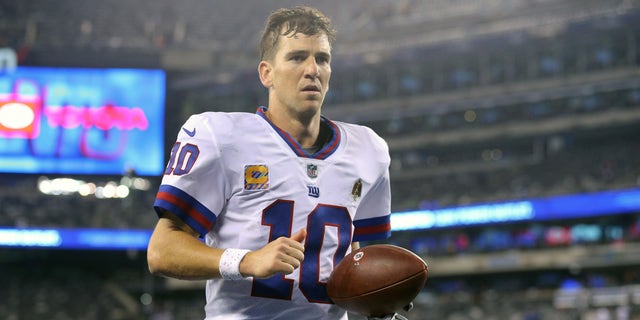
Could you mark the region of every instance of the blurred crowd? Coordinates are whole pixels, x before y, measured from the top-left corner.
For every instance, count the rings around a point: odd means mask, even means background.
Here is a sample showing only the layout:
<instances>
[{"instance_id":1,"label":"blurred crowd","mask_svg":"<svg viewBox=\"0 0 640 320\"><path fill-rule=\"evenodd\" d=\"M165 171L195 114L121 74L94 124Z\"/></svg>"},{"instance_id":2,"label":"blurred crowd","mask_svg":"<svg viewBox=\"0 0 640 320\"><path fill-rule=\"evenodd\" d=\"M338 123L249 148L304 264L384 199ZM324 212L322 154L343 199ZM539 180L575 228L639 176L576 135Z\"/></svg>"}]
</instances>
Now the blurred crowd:
<instances>
[{"instance_id":1,"label":"blurred crowd","mask_svg":"<svg viewBox=\"0 0 640 320\"><path fill-rule=\"evenodd\" d=\"M42 177L37 175L29 175L5 174L0 185L0 226L20 227L75 228L147 229L151 229L155 224L157 217L153 209L153 203L159 183L155 182L153 188L148 191L132 190L128 197L116 199L110 198L97 198L93 195L85 196L75 193L56 195L47 195L38 191L38 183ZM87 180L99 183L110 178L105 176L93 176ZM160 181L158 177L150 177L154 181Z\"/></svg>"},{"instance_id":2,"label":"blurred crowd","mask_svg":"<svg viewBox=\"0 0 640 320\"><path fill-rule=\"evenodd\" d=\"M421 170L412 170L414 177L408 176L400 181L395 181L393 185L395 198L397 208L411 209L415 207L429 209L475 203L545 197L555 195L633 188L640 186L640 141L629 136L608 135L604 131L599 138L585 141L575 137L559 137L541 142L543 150L537 151L535 144L525 145L519 150L515 148L473 148L443 154L431 153L411 155L427 161L417 163ZM564 146L559 150L553 150L558 138Z\"/></svg>"}]
</instances>

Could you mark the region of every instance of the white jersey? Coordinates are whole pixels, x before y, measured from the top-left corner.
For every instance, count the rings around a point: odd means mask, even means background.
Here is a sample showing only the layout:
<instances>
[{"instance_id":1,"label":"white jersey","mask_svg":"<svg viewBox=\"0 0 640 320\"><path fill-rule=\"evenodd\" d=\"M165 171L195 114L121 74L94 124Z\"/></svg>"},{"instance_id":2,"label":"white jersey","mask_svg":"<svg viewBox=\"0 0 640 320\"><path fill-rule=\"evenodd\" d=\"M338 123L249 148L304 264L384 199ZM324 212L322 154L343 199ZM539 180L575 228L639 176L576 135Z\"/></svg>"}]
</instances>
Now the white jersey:
<instances>
[{"instance_id":1,"label":"white jersey","mask_svg":"<svg viewBox=\"0 0 640 320\"><path fill-rule=\"evenodd\" d=\"M268 279L248 279L236 281L213 279L206 282L206 319L347 319L346 312L330 302L324 287L332 269L350 250L350 242L387 238L390 234L390 218L389 153L385 141L366 127L323 119L321 123L332 131L332 139L314 154L309 154L288 134L271 123L264 114L265 108L259 108L257 114L208 112L190 117L181 129L174 147L154 205L156 209L171 211L204 237L207 245L220 248L238 248L254 250L281 236L289 236L306 227L305 257L300 268L290 275L277 275Z\"/></svg>"}]
</instances>

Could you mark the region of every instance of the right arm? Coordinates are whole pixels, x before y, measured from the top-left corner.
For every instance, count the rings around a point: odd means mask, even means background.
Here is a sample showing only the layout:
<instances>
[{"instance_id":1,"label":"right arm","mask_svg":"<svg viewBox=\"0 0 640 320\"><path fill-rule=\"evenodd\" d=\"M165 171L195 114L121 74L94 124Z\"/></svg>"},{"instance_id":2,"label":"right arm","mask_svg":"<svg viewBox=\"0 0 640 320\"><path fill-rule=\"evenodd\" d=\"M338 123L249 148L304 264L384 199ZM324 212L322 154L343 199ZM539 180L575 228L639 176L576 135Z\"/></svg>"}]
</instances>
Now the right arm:
<instances>
[{"instance_id":1,"label":"right arm","mask_svg":"<svg viewBox=\"0 0 640 320\"><path fill-rule=\"evenodd\" d=\"M147 257L149 269L152 274L180 279L193 280L207 279L220 277L218 267L220 257L223 251L222 249L209 247L197 238L197 233L174 215L164 211L160 216L150 239L147 251Z\"/></svg>"},{"instance_id":2,"label":"right arm","mask_svg":"<svg viewBox=\"0 0 640 320\"><path fill-rule=\"evenodd\" d=\"M193 280L220 278L219 263L224 249L210 247L198 239L198 234L190 227L174 215L165 211L160 216L149 242L147 253L147 257L149 269L152 274L180 279ZM304 257L304 247L302 243L306 237L306 230L302 229L290 238L282 237L270 242L260 249L247 253L240 263L240 272L245 276L264 278L272 276L277 273L289 274L299 267Z\"/></svg>"}]
</instances>

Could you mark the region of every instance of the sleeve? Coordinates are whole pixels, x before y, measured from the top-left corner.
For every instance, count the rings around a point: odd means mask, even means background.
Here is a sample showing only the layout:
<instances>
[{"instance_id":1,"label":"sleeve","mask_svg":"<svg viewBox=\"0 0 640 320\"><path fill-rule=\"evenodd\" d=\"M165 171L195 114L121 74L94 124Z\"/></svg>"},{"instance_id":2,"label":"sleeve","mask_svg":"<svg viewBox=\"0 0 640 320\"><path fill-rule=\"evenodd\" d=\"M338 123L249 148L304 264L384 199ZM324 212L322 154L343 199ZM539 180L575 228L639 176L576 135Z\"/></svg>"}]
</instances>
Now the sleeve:
<instances>
[{"instance_id":1,"label":"sleeve","mask_svg":"<svg viewBox=\"0 0 640 320\"><path fill-rule=\"evenodd\" d=\"M354 237L353 241L367 241L385 239L391 237L390 210L390 185L388 171L374 186L370 192L368 192L358 208L354 222ZM358 219L358 216L365 212L371 218ZM374 212L375 216L371 217Z\"/></svg>"},{"instance_id":2,"label":"sleeve","mask_svg":"<svg viewBox=\"0 0 640 320\"><path fill-rule=\"evenodd\" d=\"M202 114L192 116L187 120L178 133L177 139L172 149L154 204L154 208L159 215L163 210L173 213L202 236L209 232L215 224L217 216L225 205L225 190L228 190L225 176L221 161L221 155L212 126L215 118L211 115Z\"/></svg>"},{"instance_id":3,"label":"sleeve","mask_svg":"<svg viewBox=\"0 0 640 320\"><path fill-rule=\"evenodd\" d=\"M369 129L375 147L370 149L377 153L370 159L377 159L375 164L380 175L369 191L364 196L356 212L354 222L354 237L353 241L367 241L385 239L391 237L391 226L390 222L391 206L390 173L389 173L390 157L387 144L382 138Z\"/></svg>"}]
</instances>

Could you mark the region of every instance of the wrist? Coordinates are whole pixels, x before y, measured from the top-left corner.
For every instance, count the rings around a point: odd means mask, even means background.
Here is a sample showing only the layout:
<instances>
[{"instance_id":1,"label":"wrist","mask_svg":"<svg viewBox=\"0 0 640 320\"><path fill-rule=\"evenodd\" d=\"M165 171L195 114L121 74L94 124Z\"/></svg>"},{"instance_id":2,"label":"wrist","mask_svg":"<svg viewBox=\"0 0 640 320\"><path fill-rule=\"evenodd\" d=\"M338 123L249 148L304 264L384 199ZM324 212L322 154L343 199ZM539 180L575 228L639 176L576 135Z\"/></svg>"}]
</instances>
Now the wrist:
<instances>
[{"instance_id":1,"label":"wrist","mask_svg":"<svg viewBox=\"0 0 640 320\"><path fill-rule=\"evenodd\" d=\"M251 250L239 249L235 249L231 248L229 249L225 249L220 258L219 267L219 271L222 279L229 280L240 280L244 278L244 277L240 271L240 264L244 256Z\"/></svg>"}]
</instances>

